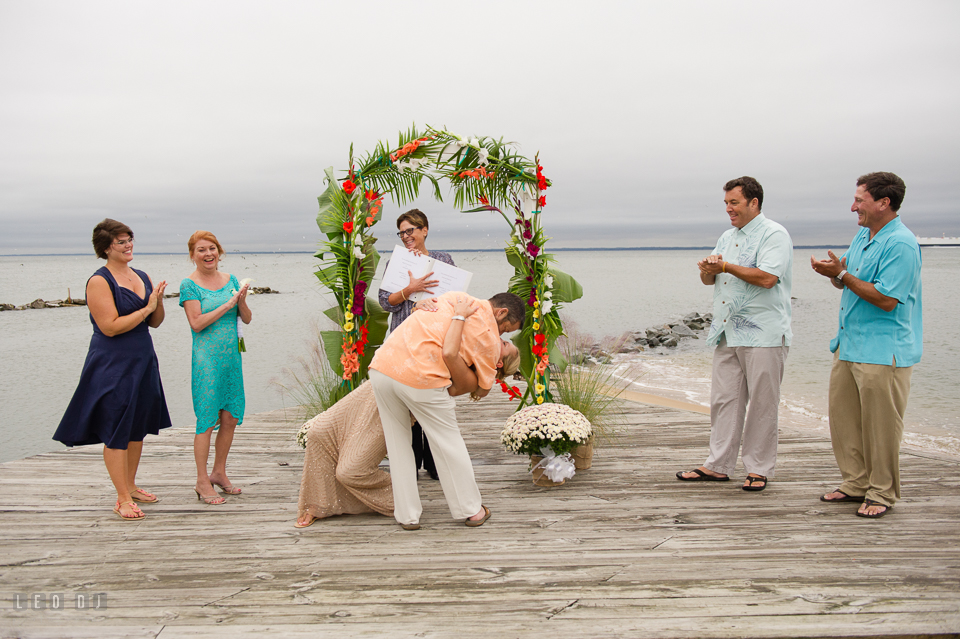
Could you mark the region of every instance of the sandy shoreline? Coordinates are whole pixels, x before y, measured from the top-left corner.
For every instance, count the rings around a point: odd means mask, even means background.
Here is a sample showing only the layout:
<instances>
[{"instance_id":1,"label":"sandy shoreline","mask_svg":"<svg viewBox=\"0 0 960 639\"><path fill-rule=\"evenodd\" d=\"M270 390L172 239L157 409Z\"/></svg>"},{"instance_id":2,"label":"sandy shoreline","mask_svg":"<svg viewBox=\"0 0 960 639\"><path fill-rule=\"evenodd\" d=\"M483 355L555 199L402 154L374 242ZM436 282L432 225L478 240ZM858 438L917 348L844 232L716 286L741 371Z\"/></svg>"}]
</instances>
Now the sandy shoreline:
<instances>
[{"instance_id":1,"label":"sandy shoreline","mask_svg":"<svg viewBox=\"0 0 960 639\"><path fill-rule=\"evenodd\" d=\"M688 373L692 371L669 360L665 359L658 362L661 366L645 367L643 375L621 394L624 399L644 404L687 411L709 416L709 378L699 377L678 377L665 371L684 371ZM829 439L829 425L826 417L796 404L786 398L781 398L779 424L781 428L797 428ZM902 448L926 454L942 455L949 459L960 460L960 438L933 436L920 432L904 431ZM625 362L622 366L637 366L638 362ZM651 360L639 360L641 366Z\"/></svg>"}]
</instances>

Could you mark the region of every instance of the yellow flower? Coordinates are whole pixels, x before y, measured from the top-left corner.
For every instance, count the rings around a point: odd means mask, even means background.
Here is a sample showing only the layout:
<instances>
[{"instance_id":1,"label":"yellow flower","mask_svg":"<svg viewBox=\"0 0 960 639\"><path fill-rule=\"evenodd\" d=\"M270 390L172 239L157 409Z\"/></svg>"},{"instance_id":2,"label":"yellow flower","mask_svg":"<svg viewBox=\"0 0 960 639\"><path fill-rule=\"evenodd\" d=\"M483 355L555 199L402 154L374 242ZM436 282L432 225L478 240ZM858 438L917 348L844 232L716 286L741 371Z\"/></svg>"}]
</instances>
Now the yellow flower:
<instances>
[{"instance_id":1,"label":"yellow flower","mask_svg":"<svg viewBox=\"0 0 960 639\"><path fill-rule=\"evenodd\" d=\"M347 321L343 326L344 331L348 332L353 330L354 326L353 322Z\"/></svg>"},{"instance_id":2,"label":"yellow flower","mask_svg":"<svg viewBox=\"0 0 960 639\"><path fill-rule=\"evenodd\" d=\"M535 309L535 310L533 313L533 317L535 318L539 318L541 315L539 309Z\"/></svg>"},{"instance_id":3,"label":"yellow flower","mask_svg":"<svg viewBox=\"0 0 960 639\"><path fill-rule=\"evenodd\" d=\"M535 308L539 308L540 304L541 303L537 300L535 300L534 305Z\"/></svg>"},{"instance_id":4,"label":"yellow flower","mask_svg":"<svg viewBox=\"0 0 960 639\"><path fill-rule=\"evenodd\" d=\"M539 395L543 393L546 387L542 384L536 384L535 389L536 387L536 394Z\"/></svg>"},{"instance_id":5,"label":"yellow flower","mask_svg":"<svg viewBox=\"0 0 960 639\"><path fill-rule=\"evenodd\" d=\"M536 321L533 325L533 330L535 331L539 331L540 327L539 323L537 322Z\"/></svg>"},{"instance_id":6,"label":"yellow flower","mask_svg":"<svg viewBox=\"0 0 960 639\"><path fill-rule=\"evenodd\" d=\"M538 404L542 404L544 402L544 398L542 396L538 396L537 398L537 402Z\"/></svg>"},{"instance_id":7,"label":"yellow flower","mask_svg":"<svg viewBox=\"0 0 960 639\"><path fill-rule=\"evenodd\" d=\"M344 316L346 321L349 321L353 319L354 317L354 315L350 312L346 312Z\"/></svg>"}]
</instances>

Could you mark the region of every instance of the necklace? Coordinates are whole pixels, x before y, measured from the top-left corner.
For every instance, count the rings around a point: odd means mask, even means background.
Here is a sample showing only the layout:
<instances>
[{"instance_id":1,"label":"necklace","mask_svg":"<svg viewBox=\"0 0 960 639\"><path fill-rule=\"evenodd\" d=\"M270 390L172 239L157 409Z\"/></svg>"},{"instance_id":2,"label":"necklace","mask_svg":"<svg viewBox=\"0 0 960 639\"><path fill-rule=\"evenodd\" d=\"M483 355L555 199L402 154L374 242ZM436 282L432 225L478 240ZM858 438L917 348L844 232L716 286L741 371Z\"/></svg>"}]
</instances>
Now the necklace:
<instances>
[{"instance_id":1,"label":"necklace","mask_svg":"<svg viewBox=\"0 0 960 639\"><path fill-rule=\"evenodd\" d=\"M132 275L132 270L128 269L128 272L116 272L108 268L115 277L121 276L127 280L133 285L135 286L136 281Z\"/></svg>"}]
</instances>

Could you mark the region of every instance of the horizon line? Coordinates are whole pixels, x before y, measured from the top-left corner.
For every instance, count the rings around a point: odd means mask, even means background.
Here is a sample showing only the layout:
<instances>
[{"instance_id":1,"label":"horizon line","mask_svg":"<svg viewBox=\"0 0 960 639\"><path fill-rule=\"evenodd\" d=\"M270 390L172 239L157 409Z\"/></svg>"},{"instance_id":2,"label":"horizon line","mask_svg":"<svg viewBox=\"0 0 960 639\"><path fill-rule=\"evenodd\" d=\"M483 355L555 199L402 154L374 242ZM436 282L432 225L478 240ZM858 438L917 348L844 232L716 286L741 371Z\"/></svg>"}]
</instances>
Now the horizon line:
<instances>
[{"instance_id":1,"label":"horizon line","mask_svg":"<svg viewBox=\"0 0 960 639\"><path fill-rule=\"evenodd\" d=\"M622 251L655 251L712 250L714 246L659 246L657 247L564 247L552 248L547 252L581 252L594 251L599 252ZM315 251L280 251L258 250L244 251L237 250L225 252L225 255L278 255L282 254L311 255L317 255ZM85 252L81 253L0 253L0 257L65 256L91 256L91 253ZM834 244L818 244L816 245L797 245L793 247L794 250L842 248L846 245ZM436 249L437 251L450 253L459 252L504 252L504 248L488 249ZM136 253L140 255L184 255L183 251L171 252L148 252L144 251ZM387 255L393 252L391 250L377 250L382 255Z\"/></svg>"}]
</instances>

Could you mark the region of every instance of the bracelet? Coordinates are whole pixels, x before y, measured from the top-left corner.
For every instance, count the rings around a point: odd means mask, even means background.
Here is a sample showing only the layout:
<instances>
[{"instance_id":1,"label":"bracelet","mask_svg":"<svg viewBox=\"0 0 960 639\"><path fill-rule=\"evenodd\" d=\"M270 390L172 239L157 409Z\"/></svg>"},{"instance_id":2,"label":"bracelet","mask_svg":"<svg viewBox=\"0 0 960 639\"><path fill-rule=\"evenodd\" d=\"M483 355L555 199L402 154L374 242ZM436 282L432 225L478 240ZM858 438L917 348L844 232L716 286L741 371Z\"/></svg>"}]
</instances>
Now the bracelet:
<instances>
[{"instance_id":1,"label":"bracelet","mask_svg":"<svg viewBox=\"0 0 960 639\"><path fill-rule=\"evenodd\" d=\"M401 295L403 299L403 301L408 301L404 293L404 289L401 289Z\"/></svg>"},{"instance_id":2,"label":"bracelet","mask_svg":"<svg viewBox=\"0 0 960 639\"><path fill-rule=\"evenodd\" d=\"M467 321L466 320L466 318L464 316L460 315L456 315L451 318L451 320Z\"/></svg>"},{"instance_id":3,"label":"bracelet","mask_svg":"<svg viewBox=\"0 0 960 639\"><path fill-rule=\"evenodd\" d=\"M725 269L727 262L723 262L722 268L722 272L724 273L726 272Z\"/></svg>"}]
</instances>

